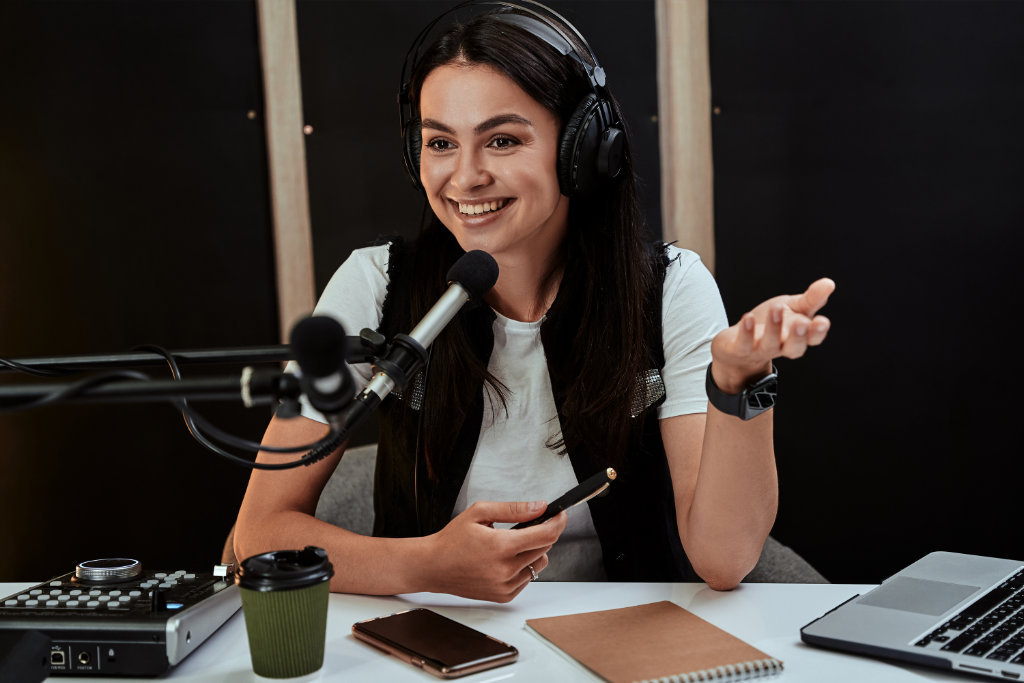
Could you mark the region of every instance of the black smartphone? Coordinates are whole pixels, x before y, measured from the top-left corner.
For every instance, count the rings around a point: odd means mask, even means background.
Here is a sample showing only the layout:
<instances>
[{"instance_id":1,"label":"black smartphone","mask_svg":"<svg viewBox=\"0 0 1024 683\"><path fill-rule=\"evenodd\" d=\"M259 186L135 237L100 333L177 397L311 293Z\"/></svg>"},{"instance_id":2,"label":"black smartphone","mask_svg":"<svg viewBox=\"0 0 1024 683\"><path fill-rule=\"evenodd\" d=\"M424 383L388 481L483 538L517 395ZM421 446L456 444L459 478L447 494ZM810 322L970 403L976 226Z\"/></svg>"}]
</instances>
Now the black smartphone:
<instances>
[{"instance_id":1,"label":"black smartphone","mask_svg":"<svg viewBox=\"0 0 1024 683\"><path fill-rule=\"evenodd\" d=\"M608 468L593 475L575 487L553 501L549 503L544 513L535 519L519 523L511 528L515 529L525 528L541 523L563 511L604 493L617 476L614 468Z\"/></svg>"},{"instance_id":2,"label":"black smartphone","mask_svg":"<svg viewBox=\"0 0 1024 683\"><path fill-rule=\"evenodd\" d=\"M463 624L425 608L415 608L387 616L356 622L352 628L354 636L386 652L442 678L453 678L509 664L517 660L519 651L514 647Z\"/></svg>"}]
</instances>

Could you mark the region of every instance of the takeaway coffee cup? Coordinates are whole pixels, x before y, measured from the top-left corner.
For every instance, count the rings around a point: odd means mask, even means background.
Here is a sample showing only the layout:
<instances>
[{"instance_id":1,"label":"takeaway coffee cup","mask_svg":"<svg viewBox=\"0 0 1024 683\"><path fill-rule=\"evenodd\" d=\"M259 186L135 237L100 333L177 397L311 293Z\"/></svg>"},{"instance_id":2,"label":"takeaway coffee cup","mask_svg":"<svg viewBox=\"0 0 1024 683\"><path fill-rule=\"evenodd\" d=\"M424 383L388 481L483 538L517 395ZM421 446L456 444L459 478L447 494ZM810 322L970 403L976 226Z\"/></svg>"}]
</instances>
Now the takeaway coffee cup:
<instances>
[{"instance_id":1,"label":"takeaway coffee cup","mask_svg":"<svg viewBox=\"0 0 1024 683\"><path fill-rule=\"evenodd\" d=\"M244 559L234 577L240 591L253 669L257 675L270 678L287 678L305 675L319 670L323 664L330 577L335 573L324 549L308 545L302 550L286 550L269 552Z\"/></svg>"}]
</instances>

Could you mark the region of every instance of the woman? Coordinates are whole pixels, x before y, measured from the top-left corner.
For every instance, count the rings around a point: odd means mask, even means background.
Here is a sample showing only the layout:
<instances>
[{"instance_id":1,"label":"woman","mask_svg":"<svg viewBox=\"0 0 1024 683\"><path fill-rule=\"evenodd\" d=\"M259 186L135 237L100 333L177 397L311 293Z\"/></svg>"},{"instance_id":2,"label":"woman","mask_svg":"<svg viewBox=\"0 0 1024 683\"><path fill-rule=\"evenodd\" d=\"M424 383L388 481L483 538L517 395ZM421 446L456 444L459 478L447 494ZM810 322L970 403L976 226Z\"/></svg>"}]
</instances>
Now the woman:
<instances>
[{"instance_id":1,"label":"woman","mask_svg":"<svg viewBox=\"0 0 1024 683\"><path fill-rule=\"evenodd\" d=\"M835 285L820 279L801 295L770 298L728 328L718 289L695 253L651 243L640 215L626 137L620 168L603 169L609 178L585 180L582 190L565 164L581 101L608 98L608 109L593 110L598 126L615 126L619 112L600 82L584 70L596 60L578 44L567 57L539 23L556 28L565 41L573 30L557 18L501 8L449 29L417 59L407 90L411 109L409 165L434 214L414 245L393 243L356 251L338 270L317 306L317 313L336 316L347 329L378 328L388 336L408 330L441 294L446 270L465 250L482 249L499 263L499 279L480 307L461 313L434 342L426 371L382 405L373 538L358 535L312 518L319 495L341 456L343 448L315 466L281 472L253 472L239 515L235 538L236 556L310 544L326 548L336 569L331 590L375 594L433 591L501 602L511 600L533 579L705 580L713 589L731 589L754 567L778 508L770 409L746 421L708 405L704 383L727 411L730 396L771 374L773 357L796 357L825 338L830 322L817 314ZM608 495L524 530L506 528L539 516L548 501L609 464L620 472ZM272 420L263 443L278 445L314 442L325 431L313 412L308 417ZM261 452L260 462L281 458Z\"/></svg>"}]
</instances>

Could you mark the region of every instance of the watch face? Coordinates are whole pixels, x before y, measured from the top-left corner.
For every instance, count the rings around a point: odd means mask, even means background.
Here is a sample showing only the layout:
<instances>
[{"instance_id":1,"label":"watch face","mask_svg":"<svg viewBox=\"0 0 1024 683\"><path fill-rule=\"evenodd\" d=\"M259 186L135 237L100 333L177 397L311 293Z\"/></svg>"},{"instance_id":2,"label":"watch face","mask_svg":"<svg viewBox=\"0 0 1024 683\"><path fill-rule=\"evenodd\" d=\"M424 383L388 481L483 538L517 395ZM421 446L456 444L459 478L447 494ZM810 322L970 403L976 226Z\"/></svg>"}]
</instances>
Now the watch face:
<instances>
[{"instance_id":1,"label":"watch face","mask_svg":"<svg viewBox=\"0 0 1024 683\"><path fill-rule=\"evenodd\" d=\"M746 401L746 409L747 419L755 416L773 407L776 402L778 386L777 377L772 374L762 380L756 385L748 390Z\"/></svg>"}]
</instances>

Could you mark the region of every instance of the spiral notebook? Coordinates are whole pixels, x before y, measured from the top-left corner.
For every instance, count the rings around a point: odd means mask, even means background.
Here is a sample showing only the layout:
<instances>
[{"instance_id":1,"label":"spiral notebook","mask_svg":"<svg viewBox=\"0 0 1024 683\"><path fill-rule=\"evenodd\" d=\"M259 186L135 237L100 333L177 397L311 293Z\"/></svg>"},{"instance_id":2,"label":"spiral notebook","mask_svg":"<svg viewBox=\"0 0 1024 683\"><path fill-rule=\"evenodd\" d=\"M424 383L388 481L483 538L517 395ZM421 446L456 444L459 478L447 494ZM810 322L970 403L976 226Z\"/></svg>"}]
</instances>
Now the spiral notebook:
<instances>
[{"instance_id":1,"label":"spiral notebook","mask_svg":"<svg viewBox=\"0 0 1024 683\"><path fill-rule=\"evenodd\" d=\"M612 683L714 681L747 680L779 674L783 668L783 663L670 601L662 601L623 608L526 620L527 628L601 678Z\"/></svg>"}]
</instances>

